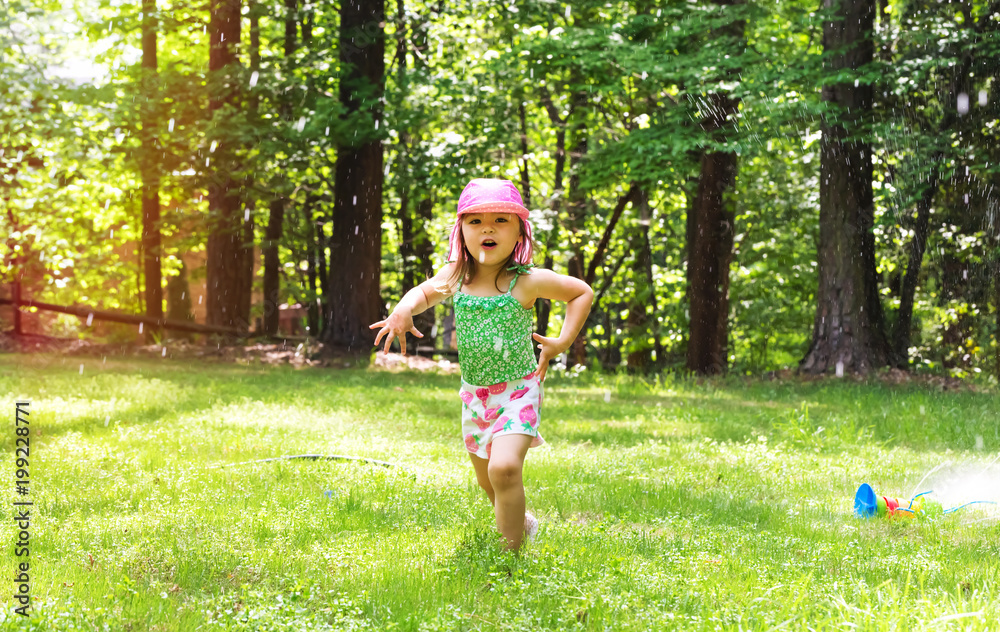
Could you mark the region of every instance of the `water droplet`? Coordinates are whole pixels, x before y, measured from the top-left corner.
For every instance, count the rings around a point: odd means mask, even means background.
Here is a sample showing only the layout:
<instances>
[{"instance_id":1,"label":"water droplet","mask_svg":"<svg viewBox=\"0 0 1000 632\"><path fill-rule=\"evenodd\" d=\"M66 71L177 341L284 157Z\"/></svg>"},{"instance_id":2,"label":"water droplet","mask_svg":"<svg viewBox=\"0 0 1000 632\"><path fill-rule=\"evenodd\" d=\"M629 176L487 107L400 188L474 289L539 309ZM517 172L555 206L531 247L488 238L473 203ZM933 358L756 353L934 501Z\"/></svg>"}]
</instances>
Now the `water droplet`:
<instances>
[{"instance_id":1,"label":"water droplet","mask_svg":"<svg viewBox=\"0 0 1000 632\"><path fill-rule=\"evenodd\" d=\"M843 377L844 373L844 365L842 361L837 361L836 366L836 375L838 378Z\"/></svg>"},{"instance_id":2,"label":"water droplet","mask_svg":"<svg viewBox=\"0 0 1000 632\"><path fill-rule=\"evenodd\" d=\"M253 71L250 78L249 85L252 89L257 83L259 75L258 71Z\"/></svg>"},{"instance_id":3,"label":"water droplet","mask_svg":"<svg viewBox=\"0 0 1000 632\"><path fill-rule=\"evenodd\" d=\"M81 363L79 366L79 374L82 375L84 370L84 364Z\"/></svg>"},{"instance_id":4,"label":"water droplet","mask_svg":"<svg viewBox=\"0 0 1000 632\"><path fill-rule=\"evenodd\" d=\"M479 255L479 261L482 263L486 262L485 261L486 255L485 251L481 251Z\"/></svg>"},{"instance_id":5,"label":"water droplet","mask_svg":"<svg viewBox=\"0 0 1000 632\"><path fill-rule=\"evenodd\" d=\"M168 131L171 132L174 130L175 120L171 118L168 123Z\"/></svg>"},{"instance_id":6,"label":"water droplet","mask_svg":"<svg viewBox=\"0 0 1000 632\"><path fill-rule=\"evenodd\" d=\"M138 330L140 334L143 333L144 323L139 323L139 327Z\"/></svg>"},{"instance_id":7,"label":"water droplet","mask_svg":"<svg viewBox=\"0 0 1000 632\"><path fill-rule=\"evenodd\" d=\"M604 395L604 399L605 403L609 403L611 399L611 394L610 390L605 390Z\"/></svg>"},{"instance_id":8,"label":"water droplet","mask_svg":"<svg viewBox=\"0 0 1000 632\"><path fill-rule=\"evenodd\" d=\"M87 319L86 324L89 328L92 324L93 320L93 313L89 313Z\"/></svg>"},{"instance_id":9,"label":"water droplet","mask_svg":"<svg viewBox=\"0 0 1000 632\"><path fill-rule=\"evenodd\" d=\"M968 113L969 109L969 95L963 92L958 95L957 100L957 110L960 115L964 115Z\"/></svg>"}]
</instances>

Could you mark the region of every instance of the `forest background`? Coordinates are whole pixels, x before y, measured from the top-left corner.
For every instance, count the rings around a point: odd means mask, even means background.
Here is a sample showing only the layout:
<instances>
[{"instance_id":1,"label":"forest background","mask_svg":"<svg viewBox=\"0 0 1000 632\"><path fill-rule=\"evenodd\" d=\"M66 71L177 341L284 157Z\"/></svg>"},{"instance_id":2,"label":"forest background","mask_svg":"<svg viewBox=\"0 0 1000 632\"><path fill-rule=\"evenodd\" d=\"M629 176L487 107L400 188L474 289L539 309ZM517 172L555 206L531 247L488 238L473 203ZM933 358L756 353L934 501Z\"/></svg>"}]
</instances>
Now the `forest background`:
<instances>
[{"instance_id":1,"label":"forest background","mask_svg":"<svg viewBox=\"0 0 1000 632\"><path fill-rule=\"evenodd\" d=\"M596 1L510 0L176 1L6 0L0 18L0 185L4 242L0 273L11 296L185 321L201 310L207 323L263 336L277 332L279 304L304 304L309 334L350 354L371 353L368 325L383 315L408 289L444 264L446 239L460 191L471 177L502 177L516 182L533 217L538 264L588 280L596 290L595 306L585 330L562 364L646 372L684 367L700 373L757 372L792 367L811 373L865 372L887 366L995 380L1000 374L1000 230L997 224L1000 150L1000 2L965 0ZM447 306L421 317L422 347L449 348L451 328ZM68 315L37 321L46 333L69 336L122 335ZM540 333L558 331L560 309L541 300L536 308Z\"/></svg>"}]
</instances>

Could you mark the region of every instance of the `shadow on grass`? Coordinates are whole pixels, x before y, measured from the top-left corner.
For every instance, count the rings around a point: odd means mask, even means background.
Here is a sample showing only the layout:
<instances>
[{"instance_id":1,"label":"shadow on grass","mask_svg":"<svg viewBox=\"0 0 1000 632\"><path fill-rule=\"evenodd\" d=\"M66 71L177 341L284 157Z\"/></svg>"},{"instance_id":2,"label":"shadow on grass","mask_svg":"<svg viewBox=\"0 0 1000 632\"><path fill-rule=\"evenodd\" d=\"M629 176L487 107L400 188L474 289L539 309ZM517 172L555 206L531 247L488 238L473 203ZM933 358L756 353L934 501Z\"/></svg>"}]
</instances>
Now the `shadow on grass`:
<instances>
[{"instance_id":1,"label":"shadow on grass","mask_svg":"<svg viewBox=\"0 0 1000 632\"><path fill-rule=\"evenodd\" d=\"M175 360L112 360L106 363L92 358L81 363L79 358L9 355L0 357L0 386L6 386L9 392L41 402L47 399L81 400L87 403L100 402L108 405L97 412L73 414L47 419L41 427L45 435L54 436L75 432L90 434L112 431L104 422L109 415L116 424L143 425L161 420L193 415L216 407L252 401L291 406L307 405L333 412L354 409L362 399L368 401L373 409L381 403L416 404L429 393L443 390L450 385L457 389L454 376L375 372L354 369L336 370L300 370L289 367L249 367L230 364L208 363L198 366ZM428 402L421 409L433 412L435 404ZM37 404L35 412L45 418L46 411ZM457 410L459 401L456 395L453 407Z\"/></svg>"},{"instance_id":2,"label":"shadow on grass","mask_svg":"<svg viewBox=\"0 0 1000 632\"><path fill-rule=\"evenodd\" d=\"M673 379L660 386L595 375L589 382L553 376L542 422L554 440L632 446L649 441L701 436L720 441L741 441L763 434L774 440L807 436L823 427L822 439L836 433L840 443L898 445L924 449L1000 449L1000 407L996 393L946 392L911 385L897 386L828 380L813 382L771 382L736 379L703 382ZM393 416L419 416L458 420L458 376L410 371L392 372L357 369L319 369L134 358L109 358L106 362L93 358L11 354L0 356L0 389L18 395L115 402L113 416L130 424L146 424L245 401L265 402L293 407L306 403L314 410L355 411L379 423L390 422ZM108 411L91 412L86 411L42 424L46 434L102 432Z\"/></svg>"}]
</instances>

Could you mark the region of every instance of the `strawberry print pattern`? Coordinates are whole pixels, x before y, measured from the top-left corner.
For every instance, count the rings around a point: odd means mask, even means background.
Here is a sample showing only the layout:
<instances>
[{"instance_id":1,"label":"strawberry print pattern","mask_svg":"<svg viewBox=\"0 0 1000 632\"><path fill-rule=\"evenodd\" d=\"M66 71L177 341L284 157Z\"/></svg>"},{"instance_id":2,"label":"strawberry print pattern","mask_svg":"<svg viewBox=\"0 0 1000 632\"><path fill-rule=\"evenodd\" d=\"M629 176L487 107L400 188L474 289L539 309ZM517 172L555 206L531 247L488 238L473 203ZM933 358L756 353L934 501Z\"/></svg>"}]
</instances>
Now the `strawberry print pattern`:
<instances>
[{"instance_id":1,"label":"strawberry print pattern","mask_svg":"<svg viewBox=\"0 0 1000 632\"><path fill-rule=\"evenodd\" d=\"M489 420L479 417L477 413L473 412L473 416L472 420L475 425L481 430L485 430L490 427L491 423Z\"/></svg>"},{"instance_id":2,"label":"strawberry print pattern","mask_svg":"<svg viewBox=\"0 0 1000 632\"><path fill-rule=\"evenodd\" d=\"M463 404L462 429L466 450L480 458L489 459L493 440L497 437L509 434L520 434L534 437L529 447L536 447L543 444L544 440L538 432L542 386L533 372L519 379L508 380L499 388L500 384L485 387L468 384L463 380L460 395Z\"/></svg>"}]
</instances>

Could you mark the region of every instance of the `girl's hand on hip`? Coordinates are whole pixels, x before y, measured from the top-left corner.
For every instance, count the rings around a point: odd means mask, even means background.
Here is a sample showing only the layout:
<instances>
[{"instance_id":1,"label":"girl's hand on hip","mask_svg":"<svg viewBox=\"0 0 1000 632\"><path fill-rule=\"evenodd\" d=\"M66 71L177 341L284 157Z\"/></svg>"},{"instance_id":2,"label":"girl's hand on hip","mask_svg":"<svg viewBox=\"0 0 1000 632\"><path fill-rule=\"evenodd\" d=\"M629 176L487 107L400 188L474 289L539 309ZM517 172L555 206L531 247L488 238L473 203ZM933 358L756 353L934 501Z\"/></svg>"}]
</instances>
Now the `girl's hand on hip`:
<instances>
[{"instance_id":1,"label":"girl's hand on hip","mask_svg":"<svg viewBox=\"0 0 1000 632\"><path fill-rule=\"evenodd\" d=\"M544 380L550 360L556 357L563 352L567 348L562 346L557 338L548 338L535 333L531 336L538 344L538 348L542 350L539 355L539 362L536 370L536 374L540 382Z\"/></svg>"},{"instance_id":2,"label":"girl's hand on hip","mask_svg":"<svg viewBox=\"0 0 1000 632\"><path fill-rule=\"evenodd\" d=\"M380 328L375 341L374 346L378 346L382 338L385 337L385 344L383 352L388 353L393 339L398 337L402 354L406 354L406 340L405 333L409 332L422 339L423 334L417 330L413 323L411 315L407 312L402 312L394 311L384 320L372 324L369 328L372 329Z\"/></svg>"}]
</instances>

